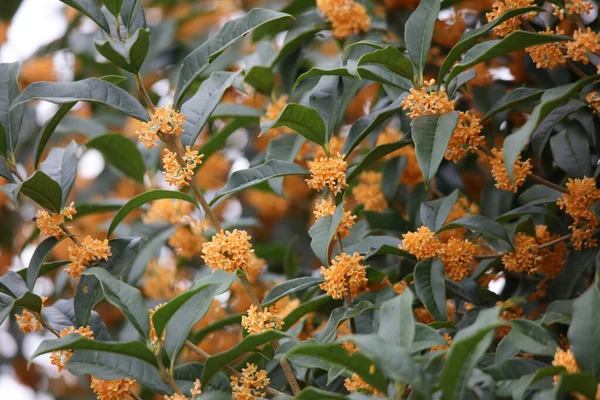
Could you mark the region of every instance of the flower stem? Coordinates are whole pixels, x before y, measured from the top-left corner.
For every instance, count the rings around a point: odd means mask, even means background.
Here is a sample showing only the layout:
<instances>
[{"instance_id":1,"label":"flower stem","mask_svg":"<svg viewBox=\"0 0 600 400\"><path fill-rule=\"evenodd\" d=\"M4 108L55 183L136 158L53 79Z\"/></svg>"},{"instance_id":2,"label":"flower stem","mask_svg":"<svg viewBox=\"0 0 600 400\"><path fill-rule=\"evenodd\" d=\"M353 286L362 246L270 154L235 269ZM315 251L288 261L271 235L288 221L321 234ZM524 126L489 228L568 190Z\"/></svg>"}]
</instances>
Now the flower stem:
<instances>
[{"instance_id":1,"label":"flower stem","mask_svg":"<svg viewBox=\"0 0 600 400\"><path fill-rule=\"evenodd\" d=\"M165 383L167 383L176 393L181 395L183 394L172 375L167 370L163 364L158 354L156 354L156 357L161 377Z\"/></svg>"},{"instance_id":2,"label":"flower stem","mask_svg":"<svg viewBox=\"0 0 600 400\"><path fill-rule=\"evenodd\" d=\"M145 102L147 107L154 111L155 107L155 106L143 84L142 79L139 73L138 71L138 73L134 75L134 77L136 81L137 87L141 94Z\"/></svg>"}]
</instances>

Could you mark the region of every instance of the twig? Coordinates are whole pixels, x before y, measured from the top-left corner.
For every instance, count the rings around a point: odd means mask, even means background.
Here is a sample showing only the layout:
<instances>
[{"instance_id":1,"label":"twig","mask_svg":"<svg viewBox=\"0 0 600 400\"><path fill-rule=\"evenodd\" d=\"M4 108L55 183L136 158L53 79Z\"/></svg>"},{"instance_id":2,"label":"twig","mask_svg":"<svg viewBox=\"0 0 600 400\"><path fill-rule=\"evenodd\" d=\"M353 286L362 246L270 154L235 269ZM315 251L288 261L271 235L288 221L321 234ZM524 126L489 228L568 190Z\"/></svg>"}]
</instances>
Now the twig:
<instances>
[{"instance_id":1,"label":"twig","mask_svg":"<svg viewBox=\"0 0 600 400\"><path fill-rule=\"evenodd\" d=\"M136 400L144 400L136 394L131 390L129 390L128 393L128 395Z\"/></svg>"},{"instance_id":2,"label":"twig","mask_svg":"<svg viewBox=\"0 0 600 400\"><path fill-rule=\"evenodd\" d=\"M155 106L148 93L143 84L142 79L139 73L138 71L138 73L133 75L136 81L137 87L146 103L147 107L149 107L151 110L155 110Z\"/></svg>"},{"instance_id":3,"label":"twig","mask_svg":"<svg viewBox=\"0 0 600 400\"><path fill-rule=\"evenodd\" d=\"M528 176L533 182L541 184L563 193L568 193L568 190L565 188L555 184L537 175L533 174L529 175Z\"/></svg>"},{"instance_id":4,"label":"twig","mask_svg":"<svg viewBox=\"0 0 600 400\"><path fill-rule=\"evenodd\" d=\"M570 233L549 242L543 244L536 247L537 250L548 248L556 244L570 239L573 235L573 233ZM476 255L473 257L477 260L481 260L498 258L504 256L508 252L498 252L498 253L487 255Z\"/></svg>"},{"instance_id":5,"label":"twig","mask_svg":"<svg viewBox=\"0 0 600 400\"><path fill-rule=\"evenodd\" d=\"M165 367L162 362L159 355L157 354L156 353L156 358L162 380L170 386L176 393L181 395L183 393L175 381L175 380L171 374Z\"/></svg>"}]
</instances>

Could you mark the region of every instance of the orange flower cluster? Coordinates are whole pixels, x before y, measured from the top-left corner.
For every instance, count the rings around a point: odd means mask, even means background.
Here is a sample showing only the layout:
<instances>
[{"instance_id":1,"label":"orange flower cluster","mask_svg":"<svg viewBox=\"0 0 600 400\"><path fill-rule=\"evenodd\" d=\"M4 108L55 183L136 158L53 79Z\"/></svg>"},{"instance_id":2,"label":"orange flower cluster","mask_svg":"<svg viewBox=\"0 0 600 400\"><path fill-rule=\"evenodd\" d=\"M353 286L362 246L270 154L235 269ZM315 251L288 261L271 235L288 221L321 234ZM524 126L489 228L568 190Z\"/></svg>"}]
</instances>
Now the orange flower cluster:
<instances>
[{"instance_id":1,"label":"orange flower cluster","mask_svg":"<svg viewBox=\"0 0 600 400\"><path fill-rule=\"evenodd\" d=\"M210 222L207 220L198 221L184 216L183 221L189 222L189 226L179 226L174 233L169 239L168 244L173 247L178 255L185 258L193 258L193 257L201 254L203 244L207 242L204 232L210 226Z\"/></svg>"},{"instance_id":2,"label":"orange flower cluster","mask_svg":"<svg viewBox=\"0 0 600 400\"><path fill-rule=\"evenodd\" d=\"M355 200L359 203L364 205L364 210L371 211L382 212L387 208L388 204L381 188L382 176L382 172L366 171L361 174L359 178L359 182L356 187L353 188L352 193Z\"/></svg>"},{"instance_id":3,"label":"orange flower cluster","mask_svg":"<svg viewBox=\"0 0 600 400\"><path fill-rule=\"evenodd\" d=\"M261 312L256 306L252 305L248 308L247 316L242 316L242 326L251 334L257 334L274 329L281 329L284 322L281 320L273 306L269 308L265 307Z\"/></svg>"},{"instance_id":4,"label":"orange flower cluster","mask_svg":"<svg viewBox=\"0 0 600 400\"><path fill-rule=\"evenodd\" d=\"M404 291L408 286L404 280L403 280L395 283L392 287L393 291L398 294L402 294Z\"/></svg>"},{"instance_id":5,"label":"orange flower cluster","mask_svg":"<svg viewBox=\"0 0 600 400\"><path fill-rule=\"evenodd\" d=\"M487 21L491 22L499 18L506 12L514 9L530 7L535 4L533 0L499 0L494 2L492 11L486 14ZM493 28L493 33L498 36L503 37L514 31L519 30L523 21L532 19L535 15L535 12L529 12L509 19L505 21Z\"/></svg>"},{"instance_id":6,"label":"orange flower cluster","mask_svg":"<svg viewBox=\"0 0 600 400\"><path fill-rule=\"evenodd\" d=\"M29 311L24 309L22 317L15 313L15 317L19 326L20 330L24 333L38 332L42 329L41 323L34 314ZM42 309L43 305L48 298L42 295Z\"/></svg>"},{"instance_id":7,"label":"orange flower cluster","mask_svg":"<svg viewBox=\"0 0 600 400\"><path fill-rule=\"evenodd\" d=\"M436 238L435 233L425 226L421 226L414 232L408 232L402 235L402 243L399 248L408 252L413 255L419 260L433 257L440 251L440 244Z\"/></svg>"},{"instance_id":8,"label":"orange flower cluster","mask_svg":"<svg viewBox=\"0 0 600 400\"><path fill-rule=\"evenodd\" d=\"M339 224L337 229L337 233L342 238L349 236L351 230L355 223L357 216L352 215L351 211L344 211L342 219ZM324 199L315 204L313 211L314 216L317 219L330 215L334 214L336 207L334 203L329 200Z\"/></svg>"},{"instance_id":9,"label":"orange flower cluster","mask_svg":"<svg viewBox=\"0 0 600 400\"><path fill-rule=\"evenodd\" d=\"M353 373L351 377L344 380L344 385L347 390L352 393L357 392L366 392L374 396L381 397L385 395L367 383L357 374Z\"/></svg>"},{"instance_id":10,"label":"orange flower cluster","mask_svg":"<svg viewBox=\"0 0 600 400\"><path fill-rule=\"evenodd\" d=\"M589 59L588 52L595 53L599 53L600 51L599 35L588 27L586 31L579 29L573 33L573 41L567 42L565 44L567 51L567 57L573 59L573 61L579 61L584 64L588 64L590 60Z\"/></svg>"},{"instance_id":11,"label":"orange flower cluster","mask_svg":"<svg viewBox=\"0 0 600 400\"><path fill-rule=\"evenodd\" d=\"M437 351L444 350L448 350L450 346L451 346L453 341L451 336L447 333L443 333L443 339L446 341L447 345L439 345L431 347L429 350L430 353Z\"/></svg>"},{"instance_id":12,"label":"orange flower cluster","mask_svg":"<svg viewBox=\"0 0 600 400\"><path fill-rule=\"evenodd\" d=\"M589 107L593 109L595 112L600 113L600 96L597 91L592 91L586 95L586 100L589 104Z\"/></svg>"},{"instance_id":13,"label":"orange flower cluster","mask_svg":"<svg viewBox=\"0 0 600 400\"><path fill-rule=\"evenodd\" d=\"M423 115L436 114L444 114L454 110L455 100L449 100L448 96L444 88L440 88L437 90L428 90L423 87L419 90L412 88L410 90L410 94L404 98L402 102L403 110L410 110L409 117L413 119L417 118ZM436 81L432 78L429 82L425 82L426 86L431 87L435 85Z\"/></svg>"},{"instance_id":14,"label":"orange flower cluster","mask_svg":"<svg viewBox=\"0 0 600 400\"><path fill-rule=\"evenodd\" d=\"M345 253L341 253L332 260L329 269L322 266L320 270L322 275L324 275L325 282L320 284L320 288L325 291L334 299L341 299L348 294L353 297L361 290L367 286L366 269L361 263L364 259L358 252L351 255Z\"/></svg>"},{"instance_id":15,"label":"orange flower cluster","mask_svg":"<svg viewBox=\"0 0 600 400\"><path fill-rule=\"evenodd\" d=\"M530 55L531 59L535 63L537 68L549 68L553 69L560 65L566 65L566 59L561 50L562 47L561 42L554 42L528 47L525 49ZM555 31L549 28L539 33L550 35L560 35L564 34L564 31L557 27Z\"/></svg>"},{"instance_id":16,"label":"orange flower cluster","mask_svg":"<svg viewBox=\"0 0 600 400\"><path fill-rule=\"evenodd\" d=\"M511 300L507 300L505 303L497 302L495 306L499 306L503 308L503 310L500 315L501 319L508 321L512 319L522 318L524 314L523 309L516 304ZM496 327L495 336L498 340L504 337L510 332L511 328L510 326L502 326L497 328Z\"/></svg>"},{"instance_id":17,"label":"orange flower cluster","mask_svg":"<svg viewBox=\"0 0 600 400\"><path fill-rule=\"evenodd\" d=\"M590 14L594 7L592 1L588 0L566 0L565 5L566 9L569 14Z\"/></svg>"},{"instance_id":18,"label":"orange flower cluster","mask_svg":"<svg viewBox=\"0 0 600 400\"><path fill-rule=\"evenodd\" d=\"M444 265L445 272L449 279L459 282L471 274L470 265L475 255L477 248L475 244L467 240L460 240L456 238L450 238L447 242L441 245L438 254Z\"/></svg>"},{"instance_id":19,"label":"orange flower cluster","mask_svg":"<svg viewBox=\"0 0 600 400\"><path fill-rule=\"evenodd\" d=\"M223 230L212 237L211 241L203 244L203 259L207 266L216 269L220 269L231 273L237 270L245 271L251 263L251 256L254 251L249 241L251 238L246 231L236 229L232 232Z\"/></svg>"},{"instance_id":20,"label":"orange flower cluster","mask_svg":"<svg viewBox=\"0 0 600 400\"><path fill-rule=\"evenodd\" d=\"M90 387L97 396L98 400L120 400L126 398L129 392L134 386L136 382L134 379L127 378L123 379L107 381L99 379L93 376L92 375Z\"/></svg>"},{"instance_id":21,"label":"orange flower cluster","mask_svg":"<svg viewBox=\"0 0 600 400\"><path fill-rule=\"evenodd\" d=\"M65 366L73 355L73 350L58 350L52 352L50 356L51 364L56 365L59 373L63 371ZM61 338L69 334L74 333L78 334L86 338L93 340L93 332L89 326L84 327L80 327L76 330L72 325L68 328L63 329L60 333Z\"/></svg>"},{"instance_id":22,"label":"orange flower cluster","mask_svg":"<svg viewBox=\"0 0 600 400\"><path fill-rule=\"evenodd\" d=\"M521 156L516 158L513 171L514 184L509 177L503 159L503 150L493 149L491 151L494 156L489 159L492 166L492 174L496 182L495 186L500 189L510 191L516 193L519 187L523 185L527 176L531 174L533 167L529 159L521 163Z\"/></svg>"},{"instance_id":23,"label":"orange flower cluster","mask_svg":"<svg viewBox=\"0 0 600 400\"><path fill-rule=\"evenodd\" d=\"M549 248L537 249L537 258L536 267L537 271L543 273L547 276L552 279L556 278L564 266L566 253L567 253L568 245L565 241L554 244L553 249ZM537 244L542 245L559 238L559 235L549 232L546 225L539 225L535 227Z\"/></svg>"},{"instance_id":24,"label":"orange flower cluster","mask_svg":"<svg viewBox=\"0 0 600 400\"><path fill-rule=\"evenodd\" d=\"M318 8L331 23L333 30L333 35L338 38L342 39L362 31L368 31L371 26L371 20L366 11L364 6L352 0L317 0L316 3Z\"/></svg>"},{"instance_id":25,"label":"orange flower cluster","mask_svg":"<svg viewBox=\"0 0 600 400\"><path fill-rule=\"evenodd\" d=\"M376 142L376 146L380 146L385 144L389 144L397 142L403 137L402 133L392 127L388 125L379 135ZM389 153L382 158L382 160L386 160L394 158L403 155L402 151L405 147L390 153Z\"/></svg>"},{"instance_id":26,"label":"orange flower cluster","mask_svg":"<svg viewBox=\"0 0 600 400\"><path fill-rule=\"evenodd\" d=\"M480 119L469 111L465 112L459 112L459 116L458 123L449 141L445 155L446 159L456 162L466 156L469 151L473 152L476 151L477 147L485 145L485 137L481 136L482 125L480 123Z\"/></svg>"},{"instance_id":27,"label":"orange flower cluster","mask_svg":"<svg viewBox=\"0 0 600 400\"><path fill-rule=\"evenodd\" d=\"M92 262L102 259L106 261L112 254L107 238L103 241L95 239L88 235L83 240L78 246L69 246L69 258L71 262L68 267L64 271L73 278L79 277Z\"/></svg>"},{"instance_id":28,"label":"orange flower cluster","mask_svg":"<svg viewBox=\"0 0 600 400\"><path fill-rule=\"evenodd\" d=\"M58 239L66 235L60 225L64 223L65 218L72 220L73 216L77 213L73 202L71 202L70 206L63 208L59 214L50 213L45 210L38 210L36 216L36 223L41 235L53 236Z\"/></svg>"},{"instance_id":29,"label":"orange flower cluster","mask_svg":"<svg viewBox=\"0 0 600 400\"><path fill-rule=\"evenodd\" d=\"M162 135L178 135L183 132L182 128L186 117L178 112L172 109L172 105L167 108L156 108L154 114L149 122L143 122L140 131L136 132L141 143L148 149L158 145L156 142L160 137Z\"/></svg>"},{"instance_id":30,"label":"orange flower cluster","mask_svg":"<svg viewBox=\"0 0 600 400\"><path fill-rule=\"evenodd\" d=\"M184 281L177 278L177 269L173 262L166 263L162 262L159 263L154 257L148 263L142 279L142 289L145 296L150 299L170 299L181 293L187 286Z\"/></svg>"},{"instance_id":31,"label":"orange flower cluster","mask_svg":"<svg viewBox=\"0 0 600 400\"><path fill-rule=\"evenodd\" d=\"M335 194L337 194L347 187L346 176L347 162L343 159L343 155L337 153L336 157L323 157L307 163L311 174L311 178L306 180L306 182L310 188L315 190L320 191L326 186Z\"/></svg>"},{"instance_id":32,"label":"orange flower cluster","mask_svg":"<svg viewBox=\"0 0 600 400\"><path fill-rule=\"evenodd\" d=\"M571 348L564 350L557 348L552 364L553 366L560 367L564 367L568 374L574 374L580 372L581 368L577 362ZM558 376L555 376L555 381L558 381Z\"/></svg>"},{"instance_id":33,"label":"orange flower cluster","mask_svg":"<svg viewBox=\"0 0 600 400\"><path fill-rule=\"evenodd\" d=\"M177 154L172 152L167 149L164 149L163 158L162 160L164 168L163 175L165 176L165 180L168 184L179 187L181 189L188 185L194 174L194 169L202 163L203 154L198 155L198 151L191 150L190 146L186 146L185 153L182 159L186 166L181 166L177 158Z\"/></svg>"},{"instance_id":34,"label":"orange flower cluster","mask_svg":"<svg viewBox=\"0 0 600 400\"><path fill-rule=\"evenodd\" d=\"M242 377L231 376L232 395L232 399L237 400L252 400L266 397L265 389L269 386L270 381L265 370L258 370L258 368L255 364L247 363L247 368L242 369Z\"/></svg>"},{"instance_id":35,"label":"orange flower cluster","mask_svg":"<svg viewBox=\"0 0 600 400\"><path fill-rule=\"evenodd\" d=\"M190 214L194 210L194 206L190 203L182 200L174 199L161 199L153 201L149 209L142 217L142 219L146 224L162 222L167 222L173 225L176 225L182 222L182 218Z\"/></svg>"},{"instance_id":36,"label":"orange flower cluster","mask_svg":"<svg viewBox=\"0 0 600 400\"><path fill-rule=\"evenodd\" d=\"M538 259L537 248L538 244L536 238L528 235L522 232L518 232L514 239L515 253L507 253L502 257L502 261L506 269L506 270L517 273L524 272L529 274L533 274L537 272L535 265Z\"/></svg>"},{"instance_id":37,"label":"orange flower cluster","mask_svg":"<svg viewBox=\"0 0 600 400\"><path fill-rule=\"evenodd\" d=\"M556 42L533 46L525 49L530 55L532 59L536 64L537 68L554 68L560 65L565 65L568 58L586 64L590 62L588 52L596 53L600 52L599 35L593 31L588 27L586 31L580 29L574 32L572 41L564 42ZM557 27L556 32L546 27L546 31L540 33L549 34L564 35L564 31Z\"/></svg>"},{"instance_id":38,"label":"orange flower cluster","mask_svg":"<svg viewBox=\"0 0 600 400\"><path fill-rule=\"evenodd\" d=\"M163 331L163 334L159 341L159 339L157 333L155 329L152 317L155 312L167 303L161 303L156 305L154 309L149 309L150 325L150 338L152 346L156 351L160 346L160 345L164 344L164 336L166 332Z\"/></svg>"},{"instance_id":39,"label":"orange flower cluster","mask_svg":"<svg viewBox=\"0 0 600 400\"><path fill-rule=\"evenodd\" d=\"M406 164L399 182L405 184L409 187L412 187L419 183L424 182L424 178L420 169L416 155L415 149L413 145L408 145L410 146L405 146L398 150L398 154L406 158Z\"/></svg>"},{"instance_id":40,"label":"orange flower cluster","mask_svg":"<svg viewBox=\"0 0 600 400\"><path fill-rule=\"evenodd\" d=\"M593 211L588 208L596 201L600 199L600 190L596 186L595 179L588 177L582 179L575 179L569 178L566 185L568 192L563 194L561 198L557 201L557 205L574 219L574 223L569 226L573 233L573 245L578 251L583 247L597 247L597 239L591 239L600 223Z\"/></svg>"}]
</instances>

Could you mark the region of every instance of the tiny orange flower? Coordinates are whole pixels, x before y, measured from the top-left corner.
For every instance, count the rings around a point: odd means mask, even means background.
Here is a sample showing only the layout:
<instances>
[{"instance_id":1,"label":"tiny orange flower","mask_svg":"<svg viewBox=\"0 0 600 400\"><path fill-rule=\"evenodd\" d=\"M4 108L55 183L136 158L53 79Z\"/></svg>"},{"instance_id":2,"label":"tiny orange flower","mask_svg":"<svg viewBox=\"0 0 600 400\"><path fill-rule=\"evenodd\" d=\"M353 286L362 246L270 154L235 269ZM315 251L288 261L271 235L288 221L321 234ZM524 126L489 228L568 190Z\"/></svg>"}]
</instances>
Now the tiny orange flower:
<instances>
[{"instance_id":1,"label":"tiny orange flower","mask_svg":"<svg viewBox=\"0 0 600 400\"><path fill-rule=\"evenodd\" d=\"M90 387L97 396L98 400L117 400L127 398L129 391L135 386L136 380L129 378L108 381L102 380L92 376Z\"/></svg>"},{"instance_id":2,"label":"tiny orange flower","mask_svg":"<svg viewBox=\"0 0 600 400\"><path fill-rule=\"evenodd\" d=\"M403 110L410 110L409 116L412 120L423 115L436 114L444 114L454 110L454 100L449 100L448 96L444 88L438 88L438 90L428 90L423 87L419 90L412 88L409 90L410 94L404 98L402 102ZM432 79L424 84L430 88L435 85L435 80Z\"/></svg>"},{"instance_id":3,"label":"tiny orange flower","mask_svg":"<svg viewBox=\"0 0 600 400\"><path fill-rule=\"evenodd\" d=\"M589 104L589 107L595 111L596 113L600 113L600 96L597 91L592 91L586 95L586 100ZM599 74L600 72L600 66L599 68Z\"/></svg>"},{"instance_id":4,"label":"tiny orange flower","mask_svg":"<svg viewBox=\"0 0 600 400\"><path fill-rule=\"evenodd\" d=\"M251 256L254 251L250 242L251 236L248 235L246 231L236 229L232 232L223 230L212 237L211 241L203 244L202 257L207 266L216 269L220 269L230 273L239 270L245 271L251 264Z\"/></svg>"},{"instance_id":5,"label":"tiny orange flower","mask_svg":"<svg viewBox=\"0 0 600 400\"><path fill-rule=\"evenodd\" d=\"M359 203L364 205L364 210L369 211L374 211L379 212L383 211L387 208L388 204L381 188L382 176L384 175L380 172L370 171L366 171L361 174L359 178L359 182L356 187L353 188L352 193L355 200Z\"/></svg>"},{"instance_id":6,"label":"tiny orange flower","mask_svg":"<svg viewBox=\"0 0 600 400\"><path fill-rule=\"evenodd\" d=\"M533 274L537 272L535 266L538 258L537 249L538 244L536 238L529 236L522 232L518 232L514 239L515 253L509 252L502 257L502 261L506 269L507 270L513 272L524 272L529 274Z\"/></svg>"},{"instance_id":7,"label":"tiny orange flower","mask_svg":"<svg viewBox=\"0 0 600 400\"><path fill-rule=\"evenodd\" d=\"M470 265L474 258L477 247L476 245L468 240L460 240L454 237L449 239L446 243L442 244L439 250L438 255L444 263L445 272L449 279L457 282L461 281L470 274Z\"/></svg>"},{"instance_id":8,"label":"tiny orange flower","mask_svg":"<svg viewBox=\"0 0 600 400\"><path fill-rule=\"evenodd\" d=\"M154 114L151 119L151 121L142 123L142 128L136 132L141 143L148 149L158 145L156 142L162 135L178 135L183 132L182 126L183 127L185 116L172 109L172 105L167 108L156 108Z\"/></svg>"},{"instance_id":9,"label":"tiny orange flower","mask_svg":"<svg viewBox=\"0 0 600 400\"><path fill-rule=\"evenodd\" d=\"M499 0L493 3L493 10L485 15L489 23L502 16L506 12L514 9L530 7L534 4L534 0ZM514 31L519 30L523 20L531 19L535 16L535 12L530 12L509 19L505 21L493 28L493 33L498 36L503 37Z\"/></svg>"},{"instance_id":10,"label":"tiny orange flower","mask_svg":"<svg viewBox=\"0 0 600 400\"><path fill-rule=\"evenodd\" d=\"M581 62L584 64L589 64L589 59L588 52L595 53L599 53L600 51L599 35L588 27L586 31L579 29L573 33L573 41L566 42L565 45L567 49L567 56L575 61Z\"/></svg>"},{"instance_id":11,"label":"tiny orange flower","mask_svg":"<svg viewBox=\"0 0 600 400\"><path fill-rule=\"evenodd\" d=\"M573 374L581 372L581 368L576 360L571 348L564 350L557 348L554 358L551 365L558 367L564 367L568 374ZM554 376L555 383L558 380L558 376Z\"/></svg>"},{"instance_id":12,"label":"tiny orange flower","mask_svg":"<svg viewBox=\"0 0 600 400\"><path fill-rule=\"evenodd\" d=\"M73 350L58 350L52 352L50 356L51 364L56 365L59 373L63 371L65 366L73 355ZM69 334L74 333L78 334L93 341L93 332L89 326L84 327L80 327L76 329L72 326L69 327L62 330L59 335L63 337Z\"/></svg>"},{"instance_id":13,"label":"tiny orange flower","mask_svg":"<svg viewBox=\"0 0 600 400\"><path fill-rule=\"evenodd\" d=\"M514 183L510 181L503 158L503 150L493 149L491 151L494 157L490 158L490 162L492 166L492 174L496 182L495 186L500 189L510 191L516 193L519 187L523 185L527 176L531 174L533 167L529 159L522 162L520 155L515 161L513 172Z\"/></svg>"},{"instance_id":14,"label":"tiny orange flower","mask_svg":"<svg viewBox=\"0 0 600 400\"><path fill-rule=\"evenodd\" d=\"M346 295L354 296L361 290L367 286L366 269L361 263L364 259L360 254L356 253L352 255L342 253L333 259L329 268L321 267L321 274L324 275L325 282L320 284L320 288L325 291L334 299L341 299Z\"/></svg>"},{"instance_id":15,"label":"tiny orange flower","mask_svg":"<svg viewBox=\"0 0 600 400\"><path fill-rule=\"evenodd\" d=\"M352 0L317 0L316 4L318 8L331 23L333 30L333 35L338 38L342 39L354 34L369 30L371 26L371 20L366 11L364 6Z\"/></svg>"},{"instance_id":16,"label":"tiny orange flower","mask_svg":"<svg viewBox=\"0 0 600 400\"><path fill-rule=\"evenodd\" d=\"M308 164L312 178L306 180L309 187L320 192L326 185L334 194L337 194L347 187L346 176L347 162L343 159L343 155L337 153L336 157L325 157L311 161Z\"/></svg>"},{"instance_id":17,"label":"tiny orange flower","mask_svg":"<svg viewBox=\"0 0 600 400\"><path fill-rule=\"evenodd\" d=\"M73 202L67 207L63 208L59 214L50 213L45 210L38 210L36 216L36 223L42 235L53 236L58 239L67 235L59 225L63 224L65 218L73 220L73 216L77 213Z\"/></svg>"},{"instance_id":18,"label":"tiny orange flower","mask_svg":"<svg viewBox=\"0 0 600 400\"><path fill-rule=\"evenodd\" d=\"M160 339L159 339L156 331L155 328L152 317L155 312L166 304L167 303L161 303L156 305L154 309L149 309L150 325L150 338L152 346L156 351L160 346L160 345L164 344L164 336L166 332L163 331L163 333Z\"/></svg>"},{"instance_id":19,"label":"tiny orange flower","mask_svg":"<svg viewBox=\"0 0 600 400\"><path fill-rule=\"evenodd\" d=\"M265 370L258 370L258 368L255 364L247 363L246 368L242 369L242 377L231 376L232 395L232 399L237 400L251 400L263 398L266 396L265 390L269 384L270 381Z\"/></svg>"},{"instance_id":20,"label":"tiny orange flower","mask_svg":"<svg viewBox=\"0 0 600 400\"><path fill-rule=\"evenodd\" d=\"M42 327L40 322L35 315L27 310L23 310L23 315L21 316L15 314L16 319L20 329L23 333L27 333L36 332L40 331Z\"/></svg>"},{"instance_id":21,"label":"tiny orange flower","mask_svg":"<svg viewBox=\"0 0 600 400\"><path fill-rule=\"evenodd\" d=\"M404 250L415 256L419 260L432 257L436 255L440 249L440 244L435 235L427 226L421 226L414 232L408 232L402 235L402 244L398 247Z\"/></svg>"},{"instance_id":22,"label":"tiny orange flower","mask_svg":"<svg viewBox=\"0 0 600 400\"><path fill-rule=\"evenodd\" d=\"M68 267L64 271L74 279L80 276L92 262L102 259L106 261L112 255L110 247L106 238L104 241L94 239L90 236L86 236L80 245L70 246L69 249L69 258L71 262Z\"/></svg>"},{"instance_id":23,"label":"tiny orange flower","mask_svg":"<svg viewBox=\"0 0 600 400\"><path fill-rule=\"evenodd\" d=\"M562 46L561 42L554 42L528 47L525 49L530 55L533 62L536 63L536 67L541 69L548 68L553 69L560 65L566 65L566 59L562 51ZM551 28L547 28L542 34L553 35L561 35L565 32L558 27L555 32Z\"/></svg>"},{"instance_id":24,"label":"tiny orange flower","mask_svg":"<svg viewBox=\"0 0 600 400\"><path fill-rule=\"evenodd\" d=\"M352 393L359 392L366 392L373 395L373 396L382 397L385 395L367 383L357 374L353 373L351 377L344 380L344 385L347 390Z\"/></svg>"},{"instance_id":25,"label":"tiny orange flower","mask_svg":"<svg viewBox=\"0 0 600 400\"><path fill-rule=\"evenodd\" d=\"M281 329L283 325L283 320L281 320L273 306L269 308L265 307L261 312L256 306L252 305L248 308L247 316L242 316L242 326L251 334L257 334L274 329Z\"/></svg>"},{"instance_id":26,"label":"tiny orange flower","mask_svg":"<svg viewBox=\"0 0 600 400\"><path fill-rule=\"evenodd\" d=\"M185 166L181 165L178 160L177 154L165 149L163 153L163 164L164 168L163 175L165 176L165 180L168 184L179 187L181 189L188 185L194 174L194 169L202 163L203 155L191 150L190 146L186 146L185 154L182 158Z\"/></svg>"},{"instance_id":27,"label":"tiny orange flower","mask_svg":"<svg viewBox=\"0 0 600 400\"><path fill-rule=\"evenodd\" d=\"M578 15L586 14L590 14L594 7L592 2L588 0L566 0L565 5L566 9L569 14L580 14Z\"/></svg>"},{"instance_id":28,"label":"tiny orange flower","mask_svg":"<svg viewBox=\"0 0 600 400\"><path fill-rule=\"evenodd\" d=\"M354 225L358 216L352 215L351 211L344 211L342 219L338 225L337 232L342 239L350 235L350 231ZM317 203L316 202L313 212L314 216L318 219L326 216L334 214L336 208L335 204L331 201L324 199Z\"/></svg>"},{"instance_id":29,"label":"tiny orange flower","mask_svg":"<svg viewBox=\"0 0 600 400\"><path fill-rule=\"evenodd\" d=\"M569 227L573 233L573 245L578 251L583 247L597 247L597 240L591 238L600 224L600 221L589 207L596 201L600 199L600 190L596 186L595 179L588 177L582 179L575 179L569 178L566 184L567 190L557 202L558 206L573 218L574 222Z\"/></svg>"},{"instance_id":30,"label":"tiny orange flower","mask_svg":"<svg viewBox=\"0 0 600 400\"><path fill-rule=\"evenodd\" d=\"M468 152L474 152L479 146L483 146L485 143L485 138L481 134L482 127L480 123L480 119L469 111L464 112L459 112L459 116L458 123L449 141L445 155L446 159L456 162L466 156Z\"/></svg>"}]
</instances>

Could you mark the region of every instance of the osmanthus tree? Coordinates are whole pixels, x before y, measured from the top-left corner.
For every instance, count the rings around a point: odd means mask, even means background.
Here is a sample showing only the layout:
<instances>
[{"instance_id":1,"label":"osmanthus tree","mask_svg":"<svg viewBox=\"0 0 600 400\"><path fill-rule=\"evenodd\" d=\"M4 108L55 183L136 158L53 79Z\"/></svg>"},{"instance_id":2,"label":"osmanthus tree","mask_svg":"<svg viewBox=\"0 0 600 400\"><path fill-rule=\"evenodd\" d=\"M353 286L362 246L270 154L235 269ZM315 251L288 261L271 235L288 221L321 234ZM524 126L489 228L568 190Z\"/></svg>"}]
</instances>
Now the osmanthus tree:
<instances>
[{"instance_id":1,"label":"osmanthus tree","mask_svg":"<svg viewBox=\"0 0 600 400\"><path fill-rule=\"evenodd\" d=\"M117 0L62 0L76 11L65 37L43 48L39 57L60 50L74 53L77 78L71 82L35 82L23 86L18 63L0 65L0 174L3 179L3 250L18 256L25 248L34 249L25 269L12 268L0 277L0 318L27 333L43 331L56 337L42 341L30 358L49 353L52 364L74 374L101 399L133 398L198 399L343 399L600 398L600 276L597 255L600 96L594 89L599 79L598 3L588 0L408 1L300 0L255 4L266 8L239 9L233 1L199 8L192 2ZM77 173L83 153L99 150L107 165L94 182ZM37 100L59 105L42 127L33 126L31 115ZM42 298L35 280L52 278L56 290ZM82 19L94 21L98 28L79 30Z\"/></svg>"}]
</instances>

